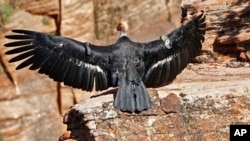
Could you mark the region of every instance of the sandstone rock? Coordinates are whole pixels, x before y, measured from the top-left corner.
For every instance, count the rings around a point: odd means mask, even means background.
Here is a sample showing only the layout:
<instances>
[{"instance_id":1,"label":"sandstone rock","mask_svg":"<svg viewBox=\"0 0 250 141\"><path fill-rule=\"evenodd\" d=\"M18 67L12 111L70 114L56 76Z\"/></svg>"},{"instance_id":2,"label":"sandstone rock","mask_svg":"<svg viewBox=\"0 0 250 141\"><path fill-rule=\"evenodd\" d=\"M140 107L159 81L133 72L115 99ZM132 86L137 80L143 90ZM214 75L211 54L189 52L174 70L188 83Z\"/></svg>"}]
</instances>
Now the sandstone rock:
<instances>
[{"instance_id":1,"label":"sandstone rock","mask_svg":"<svg viewBox=\"0 0 250 141\"><path fill-rule=\"evenodd\" d=\"M155 104L152 109L149 109L149 113L144 112L133 115L119 112L112 108L112 96L108 101L101 97L98 99L88 100L73 107L65 117L65 121L71 134L67 137L79 140L155 140L228 140L229 134L229 125L238 123L247 124L250 120L247 116L249 113L249 84L247 77L249 74L249 65L243 65L239 62L231 62L223 64L213 64L216 59L223 59L220 61L227 61L231 58L219 57L212 54L214 61L207 61L211 64L191 65L175 80L173 84L157 89L157 93L154 94L150 93ZM249 41L244 36L246 31L243 25L243 32L231 38L227 38L226 41L221 42L218 33L222 30L226 31L228 27L223 27L223 22L231 22L223 19L218 19L218 15L212 11L217 7L213 6L213 1L208 3L212 5L210 10L204 7L206 1L197 4L196 13L200 9L206 9L208 20L208 31L204 45L204 49L212 52L217 50L213 44L232 44L231 40L236 44L246 43ZM232 46L233 51L217 52L220 53L230 52L238 53L239 47ZM219 3L223 7L217 11L227 10L224 6L225 3ZM236 31L241 29L243 21L236 21L240 26ZM219 24L221 28L213 28L218 26L216 20L222 20ZM89 106L94 101L100 104ZM177 98L176 95L184 95L182 98ZM242 10L244 17L247 10ZM236 5L232 5L230 8L234 9ZM150 123L150 128L144 123ZM237 38L242 38L242 40L233 40ZM169 96L168 93L176 93ZM217 18L213 18L213 16L217 16ZM235 35L230 33L230 36ZM142 113L147 113L146 116ZM231 63L235 65L232 67Z\"/></svg>"},{"instance_id":2,"label":"sandstone rock","mask_svg":"<svg viewBox=\"0 0 250 141\"><path fill-rule=\"evenodd\" d=\"M18 1L5 1L13 6L16 11L13 14L3 27L3 31L0 36L0 46L8 41L2 37L10 32L10 30L15 28L34 30L55 34L59 31L63 36L71 37L81 41L89 41L97 44L114 42L117 38L117 34L115 30L116 25L120 20L128 20L130 26L131 36L137 40L147 40L157 38L164 33L179 24L179 5L174 1L162 1L156 2L151 0L143 1L134 1L128 0L120 2L112 1L108 2L88 0L81 1L77 0L71 1L61 1L61 5L58 0L47 1L43 0L35 1L30 0ZM15 69L18 63L10 64L8 62L9 58L4 55L6 48L0 48L1 65L0 88L0 100L2 105L6 102L13 106L13 109L17 108L15 101L19 101L19 103L26 103L31 96L36 99L42 98L45 94L53 106L46 108L43 100L36 100L38 107L33 107L33 102L28 106L24 106L22 111L17 110L17 117L12 117L11 106L7 106L8 109L0 109L5 111L6 115L13 119L12 123L18 122L21 119L32 118L33 119L31 128L21 131L19 127L29 126L32 122L22 123L18 123L18 128L4 123L8 123L5 118L1 118L0 123L5 125L0 130L1 135L6 140L13 140L19 138L18 140L41 140L41 135L45 135L49 130L50 122L54 121L53 123L56 129L61 129L62 127L57 125L60 120L58 117L58 112L65 113L68 108L82 99L85 99L94 94L72 89L59 84L55 83L46 76L37 74L37 72L33 72L26 69L17 71ZM44 140L54 140L54 136L58 135L58 130L48 133ZM38 126L41 119L32 117L40 113L43 114L43 123L49 126ZM32 137L28 132L35 129L41 132L34 133ZM103 30L102 26L110 25L110 31ZM102 34L102 40L95 40L99 34ZM53 111L55 116L51 118ZM104 12L108 8L107 14ZM123 12L119 12L119 7ZM123 18L125 14L128 18ZM27 110L27 113L22 112ZM43 113L46 110L47 114ZM59 19L61 21L54 21ZM169 22L170 25L166 26ZM112 18L115 20L110 20Z\"/></svg>"},{"instance_id":3,"label":"sandstone rock","mask_svg":"<svg viewBox=\"0 0 250 141\"><path fill-rule=\"evenodd\" d=\"M1 114L0 119L0 140L9 141L15 141L17 140L22 141L57 140L62 127L58 110L58 104L56 100L56 83L43 75L37 75L37 72L26 69L16 72L15 67L20 63L9 64L8 61L10 58L5 56L4 52L9 49L3 48L3 44L9 42L2 37L9 34L11 29L26 29L39 31L53 33L56 31L55 19L51 17L52 12L54 8L51 7L47 9L41 7L45 7L49 6L43 1L29 1L29 3L22 3L23 1L17 5L16 10L3 27L3 32L0 33L0 60L2 67L2 73L0 73L0 110ZM59 5L49 4L52 6L57 6ZM44 12L39 13L39 9ZM54 1L47 1L50 3Z\"/></svg>"},{"instance_id":4,"label":"sandstone rock","mask_svg":"<svg viewBox=\"0 0 250 141\"><path fill-rule=\"evenodd\" d=\"M109 91L110 95L104 95L87 100L72 107L68 114L64 115L64 121L68 128L67 138L73 138L80 141L83 140L134 140L177 140L229 140L229 125L239 123L244 124L248 124L250 120L249 116L245 116L250 113L249 105L250 95L250 91L249 81L247 76L250 76L250 67L230 68L217 64L194 64L188 69L187 69L170 85L155 89L148 89L154 104L152 108L146 111L131 114L121 112L113 108L112 104L114 91Z\"/></svg>"},{"instance_id":5,"label":"sandstone rock","mask_svg":"<svg viewBox=\"0 0 250 141\"><path fill-rule=\"evenodd\" d=\"M204 43L203 49L222 54L228 54L231 56L239 56L240 52L244 51L245 52L249 50L250 42L250 16L249 18L250 10L250 2L246 0L211 0L207 1L193 0L182 0L182 7L186 7L189 13L195 13L198 11L203 10L206 12L207 18L206 23L207 21L207 28L206 39Z\"/></svg>"},{"instance_id":6,"label":"sandstone rock","mask_svg":"<svg viewBox=\"0 0 250 141\"><path fill-rule=\"evenodd\" d=\"M116 26L121 21L127 21L129 25L129 29L128 33L133 40L140 41L146 41L154 39L170 31L179 24L179 19L176 21L176 17L180 18L180 9L176 10L179 6L180 0L174 2L170 1L160 0L156 1L152 0L139 1L141 0L127 0L120 2L115 2L111 0L107 1L103 0L98 0L100 1L95 1L95 6L96 14L95 12L96 22L95 28L97 39L104 39L108 40L111 35L117 35Z\"/></svg>"},{"instance_id":7,"label":"sandstone rock","mask_svg":"<svg viewBox=\"0 0 250 141\"><path fill-rule=\"evenodd\" d=\"M61 127L60 117L58 111L58 107L56 99L56 86L54 82L46 77L35 74L38 72L30 72L27 70L23 70L18 73L11 72L12 76L16 76L14 78L16 83L14 85L13 83L6 74L1 74L0 79L1 83L0 84L0 109L1 113L0 120L0 131L4 139L4 140L13 141L19 140L22 141L31 140L29 141L46 140L57 140L59 133L60 135Z\"/></svg>"},{"instance_id":8,"label":"sandstone rock","mask_svg":"<svg viewBox=\"0 0 250 141\"><path fill-rule=\"evenodd\" d=\"M93 0L64 0L60 2L62 2L61 21L61 28L60 28L62 37L63 36L65 36L80 40L81 41L93 41L95 37L95 32L94 5Z\"/></svg>"},{"instance_id":9,"label":"sandstone rock","mask_svg":"<svg viewBox=\"0 0 250 141\"><path fill-rule=\"evenodd\" d=\"M180 122L181 118L178 113L179 109L173 109L174 112L171 112L166 114L161 110L160 106L166 107L165 102L171 102L167 105L179 105L179 100L175 101L163 100L160 102L154 90L151 90L150 93L153 99L154 103L152 109L143 112L139 114L130 114L121 112L114 109L110 101L114 97L110 96L105 96L107 101L102 100L105 97L87 100L85 103L81 103L74 106L68 114L64 118L66 124L67 124L71 134L70 137L79 140L136 140L140 139L147 140L164 140L168 139L175 140L179 140L183 137L184 129L182 122ZM99 107L91 108L86 108L87 103L91 103L90 101L98 103L98 99L102 102L108 102ZM175 99L175 95L170 95L165 99ZM82 120L81 124L78 123Z\"/></svg>"},{"instance_id":10,"label":"sandstone rock","mask_svg":"<svg viewBox=\"0 0 250 141\"><path fill-rule=\"evenodd\" d=\"M63 140L73 138L80 140L84 139L109 140L140 140L228 140L228 129L230 124L237 123L249 123L249 107L249 64L244 62L237 62L234 58L238 57L240 52L244 52L243 56L248 60L249 40L249 0L212 0L208 1L188 0L183 0L181 5L188 8L189 16L203 9L207 15L207 30L206 39L202 49L206 51L195 61L204 64L190 64L176 80L170 85L156 89L148 89L154 102L153 108L139 114L126 114L113 109L112 104L114 91L102 92L104 96L95 97L72 107L65 119L65 123L70 131L66 133L59 139ZM16 11L1 29L0 38L0 46L7 42L2 36L10 33L10 29L20 28L52 33L60 32L64 36L71 37L81 41L88 41L98 44L112 43L117 39L116 24L122 20L127 20L130 27L129 36L136 41L149 41L169 32L180 25L180 1L168 0L147 0L143 1L135 0L116 1L94 0L63 0L61 4L56 0L49 1L45 0L25 0L15 4ZM89 97L96 92L88 93L66 87L55 83L46 76L26 70L15 71L14 67L18 64L9 64L4 53L6 49L0 47L0 82L0 110L2 114L0 118L0 139L9 140L57 140L60 131L55 129L65 128L59 125L59 111L65 113L69 106ZM216 64L223 61L223 64Z\"/></svg>"},{"instance_id":11,"label":"sandstone rock","mask_svg":"<svg viewBox=\"0 0 250 141\"><path fill-rule=\"evenodd\" d=\"M249 62L250 60L250 52L249 51L247 52L241 52L239 55L239 60L244 61L245 61Z\"/></svg>"},{"instance_id":12,"label":"sandstone rock","mask_svg":"<svg viewBox=\"0 0 250 141\"><path fill-rule=\"evenodd\" d=\"M57 0L35 0L37 1L31 0L24 0L16 2L15 1L11 3L13 4L17 7L34 15L48 15L46 16L58 15L59 13L59 1Z\"/></svg>"},{"instance_id":13,"label":"sandstone rock","mask_svg":"<svg viewBox=\"0 0 250 141\"><path fill-rule=\"evenodd\" d=\"M34 95L25 96L21 95L17 98L11 100L5 101L0 102L1 107L0 110L1 114L0 119L0 131L3 136L3 140L10 141L14 141L18 140L21 141L25 141L30 140L28 141L49 140L57 140L61 125L60 122L56 122L60 119L59 114L54 114L57 113L57 106L56 101L51 96L48 92L48 94Z\"/></svg>"}]
</instances>

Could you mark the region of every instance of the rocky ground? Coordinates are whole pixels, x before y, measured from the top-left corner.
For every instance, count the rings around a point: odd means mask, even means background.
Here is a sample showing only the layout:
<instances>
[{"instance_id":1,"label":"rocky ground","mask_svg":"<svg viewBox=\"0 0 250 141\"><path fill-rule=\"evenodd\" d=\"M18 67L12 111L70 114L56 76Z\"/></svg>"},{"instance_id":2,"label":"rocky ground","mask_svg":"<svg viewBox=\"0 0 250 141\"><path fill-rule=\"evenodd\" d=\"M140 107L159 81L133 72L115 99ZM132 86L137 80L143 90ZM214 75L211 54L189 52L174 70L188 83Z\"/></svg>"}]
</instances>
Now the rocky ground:
<instances>
[{"instance_id":1,"label":"rocky ground","mask_svg":"<svg viewBox=\"0 0 250 141\"><path fill-rule=\"evenodd\" d=\"M118 3L111 0L73 0L53 1L41 0L25 0L19 1L0 1L0 114L0 140L13 141L18 140L22 141L57 140L64 140L71 138L82 140L86 139L91 140L186 140L228 140L229 124L249 124L250 105L249 101L250 95L248 81L250 70L249 64L250 32L250 4L248 0L211 0L207 1L191 0L174 1L170 0L147 0L143 1L137 0L127 0ZM8 64L8 58L4 54L6 48L1 47L8 41L2 37L10 33L10 29L17 28L34 30L71 37L83 41L90 41L97 44L106 44L114 42L117 38L115 27L120 20L127 20L130 26L129 35L136 41L146 41L155 39L179 26L181 13L180 6L188 8L188 18L192 17L193 13L204 10L207 16L207 31L201 55L180 74L172 84L155 89L149 89L150 95L154 101L153 108L138 115L122 113L115 110L111 106L114 90L108 91L103 95L89 99L90 96L96 94L73 89L54 82L47 77L26 69L18 71L14 70L17 64ZM71 131L66 133L66 128ZM88 99L82 103L82 99Z\"/></svg>"},{"instance_id":2,"label":"rocky ground","mask_svg":"<svg viewBox=\"0 0 250 141\"><path fill-rule=\"evenodd\" d=\"M152 108L139 114L129 114L114 110L112 104L114 91L107 92L103 95L87 100L74 106L64 118L70 132L66 132L62 138L66 139L72 136L78 140L96 140L100 141L105 140L156 140L174 140L178 141L183 140L229 140L229 125L234 124L250 124L250 118L250 87L249 85L250 69L249 63L230 62L221 64L214 63L208 64L190 64L178 77L172 84L156 89L149 89L154 104Z\"/></svg>"}]
</instances>

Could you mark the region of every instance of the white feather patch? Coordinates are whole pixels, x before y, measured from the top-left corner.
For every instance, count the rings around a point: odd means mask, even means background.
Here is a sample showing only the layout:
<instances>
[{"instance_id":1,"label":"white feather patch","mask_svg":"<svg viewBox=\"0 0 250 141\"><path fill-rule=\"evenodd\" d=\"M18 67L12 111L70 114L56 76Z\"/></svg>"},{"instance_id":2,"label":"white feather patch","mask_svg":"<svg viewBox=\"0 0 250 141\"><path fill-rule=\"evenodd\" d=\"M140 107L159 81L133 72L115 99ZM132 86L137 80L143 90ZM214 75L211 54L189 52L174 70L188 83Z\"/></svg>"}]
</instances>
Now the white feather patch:
<instances>
[{"instance_id":1,"label":"white feather patch","mask_svg":"<svg viewBox=\"0 0 250 141\"><path fill-rule=\"evenodd\" d=\"M155 63L150 69L153 69L159 66L160 65L161 65L172 60L176 55L171 55L173 56L170 56L166 58Z\"/></svg>"},{"instance_id":2,"label":"white feather patch","mask_svg":"<svg viewBox=\"0 0 250 141\"><path fill-rule=\"evenodd\" d=\"M87 68L93 71L96 70L99 72L104 73L102 69L98 66L86 63L84 63Z\"/></svg>"}]
</instances>

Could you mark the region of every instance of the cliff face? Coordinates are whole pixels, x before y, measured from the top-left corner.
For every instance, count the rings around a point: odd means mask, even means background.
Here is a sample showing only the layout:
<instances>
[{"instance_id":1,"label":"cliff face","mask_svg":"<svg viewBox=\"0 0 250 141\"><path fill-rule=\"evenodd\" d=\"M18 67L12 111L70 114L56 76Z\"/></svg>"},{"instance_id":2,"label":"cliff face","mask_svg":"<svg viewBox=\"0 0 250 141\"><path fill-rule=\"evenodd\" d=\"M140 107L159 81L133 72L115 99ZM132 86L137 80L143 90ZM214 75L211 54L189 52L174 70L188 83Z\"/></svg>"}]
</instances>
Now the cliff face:
<instances>
[{"instance_id":1,"label":"cliff face","mask_svg":"<svg viewBox=\"0 0 250 141\"><path fill-rule=\"evenodd\" d=\"M0 114L0 140L14 141L18 140L22 141L56 140L67 129L62 124L61 114L69 113L64 118L64 122L70 131L62 135L61 140L74 137L79 140L83 139L110 140L127 140L131 139L142 140L161 140L165 139L174 140L228 140L228 125L235 123L249 123L249 96L249 64L235 61L249 61L250 35L250 17L249 0L211 0L207 1L195 0L143 0L126 0L122 1L106 0L29 0L15 1L5 0L0 2ZM116 29L117 24L122 20L127 20L130 28L128 35L135 41L147 41L155 39L179 26L181 13L180 6L188 8L188 19L195 13L204 10L207 17L207 31L201 55L195 59L199 64L191 64L182 72L172 84L158 89L148 89L155 104L151 110L139 115L129 115L115 111L110 106L112 99L112 95L88 100L84 103L77 104L69 111L69 107L95 94L69 88L61 84L57 84L45 76L27 69L16 71L15 67L19 63L11 64L7 62L9 58L3 54L7 49L2 47L7 41L3 36L9 34L11 29L19 28L40 31L74 38L80 41L87 41L97 44L109 44L115 42L118 36ZM88 113L87 107L93 111ZM108 105L102 105L106 101Z\"/></svg>"},{"instance_id":2,"label":"cliff face","mask_svg":"<svg viewBox=\"0 0 250 141\"><path fill-rule=\"evenodd\" d=\"M7 49L3 47L3 43L9 42L3 37L11 33L11 29L26 29L33 30L70 37L82 41L87 41L99 44L107 44L115 42L117 38L116 25L122 20L127 20L130 27L129 34L135 41L143 41L152 40L166 33L179 25L180 9L179 10L180 1L150 0L141 1L137 0L114 1L110 0L53 0L37 0L35 1L31 0L13 1L5 0L0 2L0 56L1 60L0 71L0 113L0 140L3 138L8 141L15 140L28 140L32 141L43 140L57 140L61 133L66 130L62 124L62 120L59 113L64 113L69 110L70 106L88 97L92 94L78 90L72 89L56 83L49 79L47 76L41 75L34 71L30 71L27 69L16 71L15 68L18 63L11 64L7 63L10 58L3 54Z\"/></svg>"},{"instance_id":3,"label":"cliff face","mask_svg":"<svg viewBox=\"0 0 250 141\"><path fill-rule=\"evenodd\" d=\"M250 12L249 5L249 1L245 0L213 0L205 1L193 0L195 1L187 0L183 0L181 5L188 8L190 13L194 13L197 11L204 10L207 15L207 27L206 40L203 46L203 50L205 50L215 55L227 55L233 58L237 58L243 61L249 61L250 34L250 18L249 16ZM222 61L226 61L218 57L213 58Z\"/></svg>"}]
</instances>

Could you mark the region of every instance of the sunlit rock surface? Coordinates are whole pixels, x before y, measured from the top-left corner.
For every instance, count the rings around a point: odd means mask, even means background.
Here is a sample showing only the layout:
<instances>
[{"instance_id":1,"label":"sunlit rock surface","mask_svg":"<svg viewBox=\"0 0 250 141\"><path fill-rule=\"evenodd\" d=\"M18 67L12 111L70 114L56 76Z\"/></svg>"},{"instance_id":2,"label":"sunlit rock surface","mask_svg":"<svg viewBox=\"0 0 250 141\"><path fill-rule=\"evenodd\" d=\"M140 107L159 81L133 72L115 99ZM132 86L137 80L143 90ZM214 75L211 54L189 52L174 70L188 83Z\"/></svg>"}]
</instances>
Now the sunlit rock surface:
<instances>
[{"instance_id":1,"label":"sunlit rock surface","mask_svg":"<svg viewBox=\"0 0 250 141\"><path fill-rule=\"evenodd\" d=\"M237 123L249 123L249 83L249 64L244 62L249 60L249 10L249 0L211 0L207 1L189 0L178 1L170 0L147 0L143 1L137 0L126 0L119 2L111 0L62 0L60 4L58 0L36 0L10 1L6 0L6 4L14 4L15 10L9 18L0 28L0 121L0 140L13 141L18 140L22 141L57 140L61 134L60 139L74 138L80 140L86 139L107 140L217 140L228 140L229 130L229 125ZM33 30L62 35L84 41L90 41L97 44L109 44L115 42L118 36L116 29L117 23L123 20L128 21L129 27L129 36L136 41L147 41L155 39L179 26L181 13L180 6L188 8L188 18L193 14L203 9L207 16L207 31L202 54L196 58L196 64L190 64L177 78L172 84L156 89L149 89L150 95L154 101L152 109L138 114L128 114L117 111L112 107L113 95L109 94L82 101L94 94L99 94L105 92L86 92L69 88L61 84L55 83L46 76L38 74L37 72L26 69L17 71L14 70L18 63L8 64L8 58L3 53L8 49L1 47L8 41L2 37L10 33L11 29L17 28ZM59 113L66 114L66 115L63 120ZM69 106L79 103L70 109ZM70 132L65 133L67 127Z\"/></svg>"},{"instance_id":2,"label":"sunlit rock surface","mask_svg":"<svg viewBox=\"0 0 250 141\"><path fill-rule=\"evenodd\" d=\"M62 124L62 119L59 113L65 114L71 106L97 93L93 92L85 92L67 87L62 84L55 83L46 76L38 74L36 71L30 71L26 69L16 71L15 68L19 63L9 64L8 61L11 57L6 57L3 53L9 49L3 47L4 43L9 42L3 37L11 33L11 29L24 29L33 30L70 37L84 42L89 41L98 44L107 44L114 43L118 36L116 29L117 23L123 20L127 21L129 25L129 34L135 41L145 41L152 40L180 25L180 7L180 0L176 1L154 0L136 1L128 0L119 2L115 1L93 0L59 0L34 0L13 1L6 0L0 1L0 5L8 5L8 9L0 9L0 18L7 13L13 10L12 14L4 23L0 23L0 102L0 109L1 113L0 120L0 137L7 141L18 140L22 141L57 140L62 133L66 130L66 126ZM0 22L4 21L0 19Z\"/></svg>"},{"instance_id":3,"label":"sunlit rock surface","mask_svg":"<svg viewBox=\"0 0 250 141\"><path fill-rule=\"evenodd\" d=\"M226 64L215 64L192 64L178 76L178 78L170 85L155 89L148 89L154 104L152 108L137 114L123 113L113 108L112 103L114 90L109 91L102 95L77 104L71 108L68 114L64 115L64 121L67 126L69 131L67 135L64 139L69 138L74 138L77 140L146 140L150 141L153 140L174 140L178 141L183 140L229 140L229 125L234 124L248 124L250 121L249 112L250 114L250 88L249 84L250 66L246 64L236 68L232 68Z\"/></svg>"}]
</instances>

